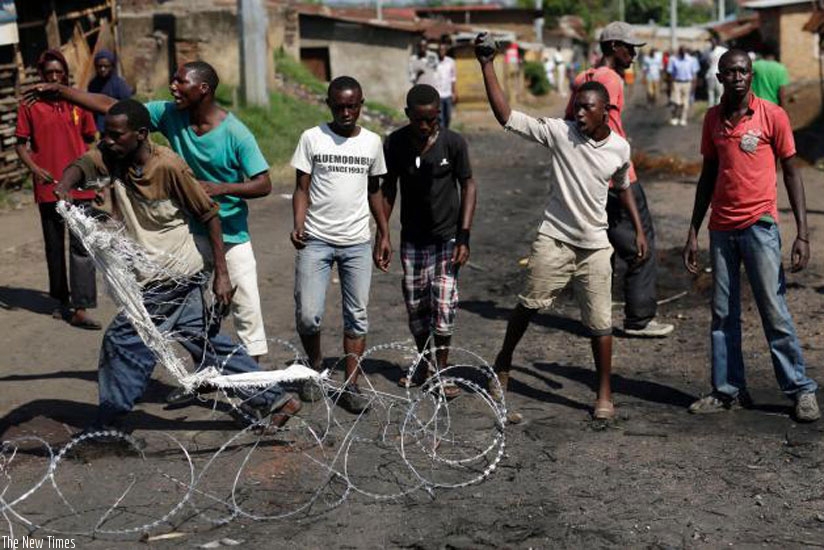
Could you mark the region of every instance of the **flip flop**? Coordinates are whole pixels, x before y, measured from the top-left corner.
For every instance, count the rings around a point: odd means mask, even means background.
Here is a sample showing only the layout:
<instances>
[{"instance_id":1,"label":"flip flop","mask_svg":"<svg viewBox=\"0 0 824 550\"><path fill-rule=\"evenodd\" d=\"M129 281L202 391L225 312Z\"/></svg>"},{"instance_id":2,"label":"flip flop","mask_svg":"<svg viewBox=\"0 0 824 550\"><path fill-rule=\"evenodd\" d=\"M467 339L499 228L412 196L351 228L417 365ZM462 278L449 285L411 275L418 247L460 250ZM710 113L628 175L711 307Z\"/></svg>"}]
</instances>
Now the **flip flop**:
<instances>
[{"instance_id":1,"label":"flip flop","mask_svg":"<svg viewBox=\"0 0 824 550\"><path fill-rule=\"evenodd\" d=\"M612 420L615 416L614 404L610 401L597 401L594 408L593 414L593 418L597 420Z\"/></svg>"}]
</instances>

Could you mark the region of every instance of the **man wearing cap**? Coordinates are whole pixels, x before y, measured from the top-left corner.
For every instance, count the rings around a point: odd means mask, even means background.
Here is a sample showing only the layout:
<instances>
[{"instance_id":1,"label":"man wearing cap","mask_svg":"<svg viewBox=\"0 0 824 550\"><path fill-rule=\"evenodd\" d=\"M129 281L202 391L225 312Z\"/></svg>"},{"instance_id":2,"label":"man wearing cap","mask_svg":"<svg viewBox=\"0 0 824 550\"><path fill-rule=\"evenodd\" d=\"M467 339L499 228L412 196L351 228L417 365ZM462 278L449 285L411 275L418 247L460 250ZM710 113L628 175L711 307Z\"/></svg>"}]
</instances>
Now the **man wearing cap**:
<instances>
[{"instance_id":1,"label":"man wearing cap","mask_svg":"<svg viewBox=\"0 0 824 550\"><path fill-rule=\"evenodd\" d=\"M638 262L635 240L635 230L629 215L621 205L617 192L610 190L607 204L608 222L608 238L615 252L613 259L620 258L627 266L624 277L625 308L624 331L627 335L641 337L665 337L674 330L674 325L656 322L655 318L657 310L656 279L657 267L654 250L654 228L643 189L638 181L634 167L631 163L629 173L632 190L648 244L650 260L642 263ZM632 26L623 22L612 22L603 29L600 38L600 46L603 56L597 65L579 74L573 82L573 92L585 82L596 81L605 86L610 97L608 126L616 133L625 139L621 116L624 105L624 85L622 74L632 63L636 55L636 48L646 44L636 38ZM573 93L566 108L566 119L573 119Z\"/></svg>"}]
</instances>

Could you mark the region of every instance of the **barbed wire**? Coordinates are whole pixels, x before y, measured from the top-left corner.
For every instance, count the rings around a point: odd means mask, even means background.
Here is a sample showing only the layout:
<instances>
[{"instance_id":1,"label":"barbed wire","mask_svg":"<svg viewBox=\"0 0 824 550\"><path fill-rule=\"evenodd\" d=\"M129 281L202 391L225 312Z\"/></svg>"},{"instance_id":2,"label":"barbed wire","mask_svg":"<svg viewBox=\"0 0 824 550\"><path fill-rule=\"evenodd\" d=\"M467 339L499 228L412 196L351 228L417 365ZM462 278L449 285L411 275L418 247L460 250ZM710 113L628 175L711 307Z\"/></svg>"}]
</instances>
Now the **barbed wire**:
<instances>
[{"instance_id":1,"label":"barbed wire","mask_svg":"<svg viewBox=\"0 0 824 550\"><path fill-rule=\"evenodd\" d=\"M170 270L162 272L115 222L101 222L62 202L57 208L88 250L111 296L172 378L189 392L205 384L217 390L215 397L198 396L199 404L210 406L215 416L227 410L246 424L233 432L208 431L202 444L149 430L139 436L116 430L86 431L55 448L38 435L5 440L0 447L0 509L11 537L16 524L31 532L98 537L133 538L195 520L212 527L240 519L261 521L313 516L339 506L352 495L382 501L401 499L419 493L432 496L436 490L459 489L478 483L492 475L505 453L506 402L493 400L487 388L500 384L489 365L473 351L450 346L451 364L439 371L434 364L435 349L421 353L407 340L371 346L357 362L361 393L368 405L361 414L342 413L338 403L348 391L348 380L337 384L333 374L345 359L321 373L313 370L293 343L275 338L270 341L291 356L287 369L222 375L222 365L197 365L192 373L174 349L175 334L160 332L145 307L135 272L157 274L165 280L191 285L193 281ZM322 399L290 419L284 428L272 430L267 419L252 418L243 409L245 399L231 390L264 391L276 385L314 383L320 386ZM363 370L363 363L384 356L390 364L404 365L408 383L397 393L378 389ZM454 385L461 389L458 396L448 401L444 389ZM424 379L418 388L410 381ZM100 441L108 443L101 452Z\"/></svg>"}]
</instances>

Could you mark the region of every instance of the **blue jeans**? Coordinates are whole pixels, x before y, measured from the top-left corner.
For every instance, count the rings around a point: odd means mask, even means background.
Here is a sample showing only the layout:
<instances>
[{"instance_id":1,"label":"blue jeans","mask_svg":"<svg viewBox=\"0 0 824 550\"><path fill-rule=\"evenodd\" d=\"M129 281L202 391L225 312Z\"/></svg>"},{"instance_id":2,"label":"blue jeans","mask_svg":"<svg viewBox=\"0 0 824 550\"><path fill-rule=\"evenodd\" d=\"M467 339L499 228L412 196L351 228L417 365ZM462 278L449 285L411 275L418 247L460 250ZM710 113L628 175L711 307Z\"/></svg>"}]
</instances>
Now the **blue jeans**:
<instances>
[{"instance_id":1,"label":"blue jeans","mask_svg":"<svg viewBox=\"0 0 824 550\"><path fill-rule=\"evenodd\" d=\"M782 391L790 397L817 390L817 383L805 375L805 365L800 345L785 298L786 287L781 258L781 242L778 227L773 223L759 222L745 229L730 231L710 231L711 254L713 274L712 322L711 331L712 353L712 382L714 390L734 398L746 385L741 339L740 265L744 265L761 318L762 324L768 343L775 375Z\"/></svg>"},{"instance_id":2,"label":"blue jeans","mask_svg":"<svg viewBox=\"0 0 824 550\"><path fill-rule=\"evenodd\" d=\"M190 353L197 367L214 366L226 374L250 372L260 370L257 364L242 347L232 342L229 337L217 332L218 327L207 327L202 288L197 282L182 286L159 286L146 290L143 297L144 304L154 323L162 333L171 334ZM119 417L131 410L136 402L144 393L156 364L156 358L151 349L147 347L125 315L120 312L105 331L99 362L99 400L98 423L104 425L116 424ZM240 390L236 393L246 399L248 404L256 409L266 407L283 396L283 389L277 385L264 390Z\"/></svg>"},{"instance_id":3,"label":"blue jeans","mask_svg":"<svg viewBox=\"0 0 824 550\"><path fill-rule=\"evenodd\" d=\"M297 251L295 266L295 286L296 320L297 332L301 335L307 336L319 333L324 312L326 293L333 263L337 263L341 286L344 329L345 336L356 338L366 336L368 329L367 314L372 268L371 247L369 242L347 246L337 246L315 238L308 238L304 248Z\"/></svg>"},{"instance_id":4,"label":"blue jeans","mask_svg":"<svg viewBox=\"0 0 824 550\"><path fill-rule=\"evenodd\" d=\"M440 115L439 115L441 127L448 128L450 124L452 116L453 103L452 96L444 98L441 98L440 109Z\"/></svg>"}]
</instances>

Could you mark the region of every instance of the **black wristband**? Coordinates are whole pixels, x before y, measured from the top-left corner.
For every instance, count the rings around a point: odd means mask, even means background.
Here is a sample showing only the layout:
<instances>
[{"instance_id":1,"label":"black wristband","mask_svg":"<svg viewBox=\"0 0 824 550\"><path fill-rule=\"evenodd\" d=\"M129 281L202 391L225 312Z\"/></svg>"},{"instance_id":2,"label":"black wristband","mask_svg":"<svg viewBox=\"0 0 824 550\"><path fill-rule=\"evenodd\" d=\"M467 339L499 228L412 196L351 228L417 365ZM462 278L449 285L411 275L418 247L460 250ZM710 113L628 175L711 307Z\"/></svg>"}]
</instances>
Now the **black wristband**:
<instances>
[{"instance_id":1,"label":"black wristband","mask_svg":"<svg viewBox=\"0 0 824 550\"><path fill-rule=\"evenodd\" d=\"M807 244L809 244L809 240L807 238L803 238L799 236L797 236L796 239Z\"/></svg>"},{"instance_id":2,"label":"black wristband","mask_svg":"<svg viewBox=\"0 0 824 550\"><path fill-rule=\"evenodd\" d=\"M456 246L462 245L469 246L470 235L470 231L467 229L462 229L458 231L456 238Z\"/></svg>"}]
</instances>

